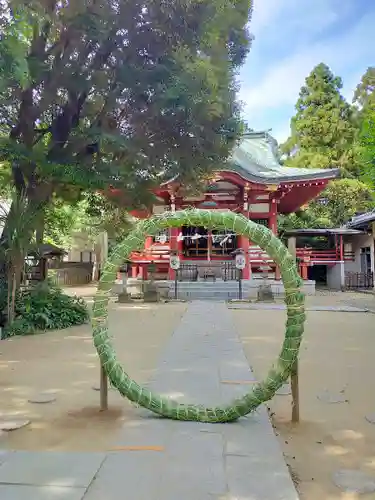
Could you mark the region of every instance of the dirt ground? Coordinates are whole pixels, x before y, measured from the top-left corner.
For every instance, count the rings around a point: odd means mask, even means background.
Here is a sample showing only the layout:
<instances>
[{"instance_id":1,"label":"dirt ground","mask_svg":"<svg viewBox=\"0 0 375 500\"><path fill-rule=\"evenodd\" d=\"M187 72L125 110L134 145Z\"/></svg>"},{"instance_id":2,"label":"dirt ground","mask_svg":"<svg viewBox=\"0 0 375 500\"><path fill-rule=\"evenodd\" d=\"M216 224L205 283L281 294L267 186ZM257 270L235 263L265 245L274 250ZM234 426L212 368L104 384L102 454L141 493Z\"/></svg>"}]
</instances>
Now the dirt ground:
<instances>
[{"instance_id":1,"label":"dirt ground","mask_svg":"<svg viewBox=\"0 0 375 500\"><path fill-rule=\"evenodd\" d=\"M126 419L134 418L135 409L114 390L109 391L109 412L99 413L99 392L92 388L99 385L99 367L96 353L93 346L90 327L87 325L29 337L9 339L0 343L0 417L25 417L31 420L31 425L10 433L1 439L1 447L30 450L99 451L109 449L116 438L116 431ZM186 309L186 304L180 303L155 305L148 304L132 305L111 304L109 324L118 357L131 376L141 383L146 382L152 374L162 350ZM56 402L45 404L34 404L27 402L30 397L49 391L56 396ZM86 297L93 293L89 290Z\"/></svg>"},{"instance_id":2,"label":"dirt ground","mask_svg":"<svg viewBox=\"0 0 375 500\"><path fill-rule=\"evenodd\" d=\"M291 424L291 396L276 396L269 405L284 453L298 487L302 500L354 500L360 497L355 494L344 494L332 483L332 474L339 469L359 469L375 477L375 426L366 421L365 416L371 414L375 415L375 315L368 313L308 312L304 340L301 348L299 381L301 422L295 425ZM252 365L257 378L262 379L278 355L284 333L285 311L249 311L233 310L233 317L242 338L247 357ZM375 297L358 294L325 294L307 298L307 305L350 305L375 309ZM320 401L317 396L327 389L331 394L344 396L346 402L333 404ZM375 500L375 494L360 496Z\"/></svg>"},{"instance_id":3,"label":"dirt ground","mask_svg":"<svg viewBox=\"0 0 375 500\"><path fill-rule=\"evenodd\" d=\"M276 396L270 404L274 422L284 452L303 500L355 500L356 495L344 495L332 483L332 473L341 468L357 468L375 476L375 426L366 421L365 415L375 414L375 314L363 313L320 312L308 312L305 335L300 355L300 398L301 422L297 425L290 424L291 396ZM99 370L96 354L92 345L91 332L87 325L63 331L30 337L17 338L0 343L0 417L27 417L32 424L1 439L1 447L36 450L105 450L110 448L116 439L116 432L125 420L135 417L137 411L114 391L110 391L110 412L99 413L99 394L92 386L98 386ZM152 374L162 350L186 309L186 304L180 303L155 305L111 305L110 326L119 359L137 381L144 383ZM285 311L267 311L233 310L233 316L250 363L259 379L263 378L279 352L284 333ZM370 295L321 292L317 296L307 298L307 305L347 305L375 309L375 297ZM56 395L56 401L49 404L31 404L27 399L46 390ZM346 402L335 404L323 403L317 396L327 389L333 394L344 395ZM89 300L95 290L91 287L69 291L79 293ZM360 497L375 500L375 495Z\"/></svg>"}]
</instances>

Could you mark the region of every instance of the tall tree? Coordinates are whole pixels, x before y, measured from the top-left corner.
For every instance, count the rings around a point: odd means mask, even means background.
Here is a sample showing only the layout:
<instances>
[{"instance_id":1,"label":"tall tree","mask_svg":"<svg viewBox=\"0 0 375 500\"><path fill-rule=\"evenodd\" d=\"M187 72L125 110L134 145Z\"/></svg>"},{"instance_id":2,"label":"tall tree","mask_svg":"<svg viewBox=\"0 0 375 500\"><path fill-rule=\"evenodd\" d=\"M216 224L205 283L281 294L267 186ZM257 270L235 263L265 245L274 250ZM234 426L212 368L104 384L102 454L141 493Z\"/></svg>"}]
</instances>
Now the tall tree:
<instances>
[{"instance_id":1,"label":"tall tree","mask_svg":"<svg viewBox=\"0 0 375 500\"><path fill-rule=\"evenodd\" d=\"M356 143L356 150L358 162L361 166L363 180L375 188L375 67L369 67L364 74L354 93L353 102L356 106L357 110L357 118L359 131Z\"/></svg>"},{"instance_id":2,"label":"tall tree","mask_svg":"<svg viewBox=\"0 0 375 500\"><path fill-rule=\"evenodd\" d=\"M130 205L142 201L142 196L154 180L179 173L184 178L193 179L226 159L241 126L239 110L236 100L236 72L246 56L250 41L247 29L252 0L210 0L169 2L164 0L62 0L10 0L0 3L0 54L2 62L0 72L0 161L8 162L11 168L11 179L18 193L25 193L31 210L42 207L50 201L54 193L72 185L78 194L81 189L96 189L108 184L117 185L125 191ZM31 234L36 227L30 227Z\"/></svg>"},{"instance_id":3,"label":"tall tree","mask_svg":"<svg viewBox=\"0 0 375 500\"><path fill-rule=\"evenodd\" d=\"M349 105L341 94L342 84L341 78L335 76L327 65L322 63L315 67L306 79L305 84L301 89L296 106L296 113L291 122L291 136L282 146L282 152L288 156L286 164L292 166L322 168L339 167L343 175L352 176L358 176L358 167L355 162L352 146L356 131L353 119L353 108Z\"/></svg>"},{"instance_id":4,"label":"tall tree","mask_svg":"<svg viewBox=\"0 0 375 500\"><path fill-rule=\"evenodd\" d=\"M375 101L367 104L363 109L361 115L361 124L357 147L357 155L362 167L362 176L364 181L371 185L374 190L375 188Z\"/></svg>"},{"instance_id":5,"label":"tall tree","mask_svg":"<svg viewBox=\"0 0 375 500\"><path fill-rule=\"evenodd\" d=\"M353 103L357 104L361 109L365 109L369 106L375 103L375 67L369 67L366 71L362 77L360 82L357 86L354 95L353 99Z\"/></svg>"}]
</instances>

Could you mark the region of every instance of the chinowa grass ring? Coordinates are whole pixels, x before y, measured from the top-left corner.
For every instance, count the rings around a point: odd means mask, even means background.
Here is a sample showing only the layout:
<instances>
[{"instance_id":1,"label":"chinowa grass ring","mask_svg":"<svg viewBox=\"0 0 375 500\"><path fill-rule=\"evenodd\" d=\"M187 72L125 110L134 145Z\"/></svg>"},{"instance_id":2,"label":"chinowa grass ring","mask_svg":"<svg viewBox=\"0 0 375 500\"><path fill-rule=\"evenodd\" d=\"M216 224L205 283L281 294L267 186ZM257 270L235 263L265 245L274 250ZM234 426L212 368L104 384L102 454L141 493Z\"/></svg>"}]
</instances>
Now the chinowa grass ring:
<instances>
[{"instance_id":1,"label":"chinowa grass ring","mask_svg":"<svg viewBox=\"0 0 375 500\"><path fill-rule=\"evenodd\" d=\"M270 400L288 378L298 354L304 328L305 315L304 308L304 296L300 289L302 281L297 271L295 261L283 243L266 227L255 223L240 215L230 212L218 212L196 209L191 209L173 212L166 212L138 222L134 230L114 249L105 265L94 301L92 322L93 328L93 340L101 362L111 383L121 394L132 402L164 417L177 420L217 423L231 422L254 411L260 404ZM228 230L246 237L265 251L279 267L285 290L285 301L287 308L287 317L284 341L277 361L271 368L265 380L254 385L246 395L233 401L228 406L218 407L206 407L202 405L184 404L162 397L139 385L125 372L118 360L108 332L108 305L110 292L119 266L127 259L133 251L141 250L146 236L152 236L162 229L183 226L181 225L202 226L207 229Z\"/></svg>"}]
</instances>

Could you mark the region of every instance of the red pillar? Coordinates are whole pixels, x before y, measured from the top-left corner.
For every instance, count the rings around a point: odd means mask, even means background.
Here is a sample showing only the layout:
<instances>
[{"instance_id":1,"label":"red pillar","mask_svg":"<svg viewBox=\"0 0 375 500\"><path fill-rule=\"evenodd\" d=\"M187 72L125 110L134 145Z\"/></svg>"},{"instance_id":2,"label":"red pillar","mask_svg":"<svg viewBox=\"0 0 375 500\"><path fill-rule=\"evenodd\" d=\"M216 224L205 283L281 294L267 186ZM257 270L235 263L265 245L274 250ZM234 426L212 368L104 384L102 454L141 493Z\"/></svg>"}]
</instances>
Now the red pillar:
<instances>
[{"instance_id":1,"label":"red pillar","mask_svg":"<svg viewBox=\"0 0 375 500\"><path fill-rule=\"evenodd\" d=\"M143 280L147 280L148 276L148 264L145 263L140 266L140 276Z\"/></svg>"},{"instance_id":2,"label":"red pillar","mask_svg":"<svg viewBox=\"0 0 375 500\"><path fill-rule=\"evenodd\" d=\"M277 225L277 200L274 198L272 198L270 205L269 229L276 235L278 230ZM280 280L281 278L280 270L278 266L275 266L275 280Z\"/></svg>"},{"instance_id":3,"label":"red pillar","mask_svg":"<svg viewBox=\"0 0 375 500\"><path fill-rule=\"evenodd\" d=\"M344 261L344 250L343 235L340 235L339 246L340 244L340 261Z\"/></svg>"},{"instance_id":4,"label":"red pillar","mask_svg":"<svg viewBox=\"0 0 375 500\"><path fill-rule=\"evenodd\" d=\"M270 208L269 227L274 234L277 235L277 200L273 198L272 201L271 199Z\"/></svg>"},{"instance_id":5,"label":"red pillar","mask_svg":"<svg viewBox=\"0 0 375 500\"><path fill-rule=\"evenodd\" d=\"M245 280L249 280L251 276L251 271L249 259L249 248L250 246L249 239L241 235L237 237L238 244L238 248L240 248L244 251L246 260L246 265L242 273L242 278Z\"/></svg>"},{"instance_id":6,"label":"red pillar","mask_svg":"<svg viewBox=\"0 0 375 500\"><path fill-rule=\"evenodd\" d=\"M177 240L177 249L179 257L181 258L183 254L183 240ZM178 228L177 235L177 236L182 232L182 228Z\"/></svg>"},{"instance_id":7,"label":"red pillar","mask_svg":"<svg viewBox=\"0 0 375 500\"><path fill-rule=\"evenodd\" d=\"M179 228L174 227L170 229L170 250L173 251L178 251L178 244L177 239L179 232ZM176 271L174 270L169 266L168 271L168 279L170 280L174 280L176 275Z\"/></svg>"},{"instance_id":8,"label":"red pillar","mask_svg":"<svg viewBox=\"0 0 375 500\"><path fill-rule=\"evenodd\" d=\"M280 280L281 278L280 268L277 266L276 265L275 272L275 280Z\"/></svg>"},{"instance_id":9,"label":"red pillar","mask_svg":"<svg viewBox=\"0 0 375 500\"><path fill-rule=\"evenodd\" d=\"M302 262L301 265L301 276L303 280L308 280L308 267L306 263Z\"/></svg>"},{"instance_id":10,"label":"red pillar","mask_svg":"<svg viewBox=\"0 0 375 500\"><path fill-rule=\"evenodd\" d=\"M138 274L138 266L136 264L132 264L131 269L132 278L137 278Z\"/></svg>"},{"instance_id":11,"label":"red pillar","mask_svg":"<svg viewBox=\"0 0 375 500\"><path fill-rule=\"evenodd\" d=\"M153 237L151 236L147 236L145 240L145 248L144 246L145 250L150 249L153 243Z\"/></svg>"}]
</instances>

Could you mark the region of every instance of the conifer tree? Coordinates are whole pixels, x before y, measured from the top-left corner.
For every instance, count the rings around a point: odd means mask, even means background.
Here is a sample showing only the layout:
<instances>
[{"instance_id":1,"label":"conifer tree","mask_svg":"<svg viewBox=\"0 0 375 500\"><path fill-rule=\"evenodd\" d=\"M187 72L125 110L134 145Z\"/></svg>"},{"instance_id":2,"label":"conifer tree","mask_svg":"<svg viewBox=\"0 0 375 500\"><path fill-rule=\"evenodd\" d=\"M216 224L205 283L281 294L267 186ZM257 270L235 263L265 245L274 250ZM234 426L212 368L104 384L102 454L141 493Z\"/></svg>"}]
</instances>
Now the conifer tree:
<instances>
[{"instance_id":1,"label":"conifer tree","mask_svg":"<svg viewBox=\"0 0 375 500\"><path fill-rule=\"evenodd\" d=\"M287 165L301 167L324 168L340 168L344 176L354 177L358 175L352 146L356 131L353 118L353 108L349 105L341 94L342 84L341 78L335 76L327 65L322 63L315 67L306 79L305 84L301 89L296 106L296 113L291 122L291 136L282 147L282 152L288 156Z\"/></svg>"}]
</instances>

